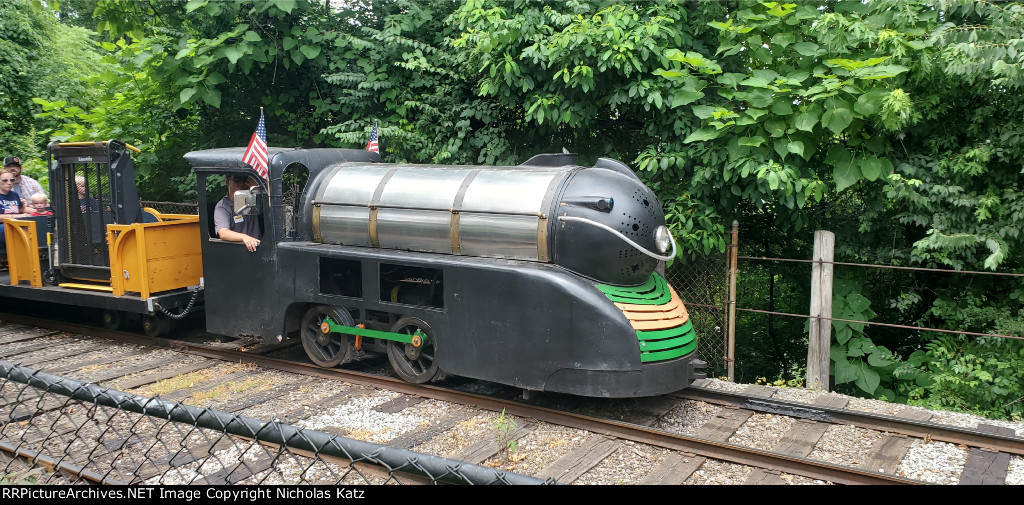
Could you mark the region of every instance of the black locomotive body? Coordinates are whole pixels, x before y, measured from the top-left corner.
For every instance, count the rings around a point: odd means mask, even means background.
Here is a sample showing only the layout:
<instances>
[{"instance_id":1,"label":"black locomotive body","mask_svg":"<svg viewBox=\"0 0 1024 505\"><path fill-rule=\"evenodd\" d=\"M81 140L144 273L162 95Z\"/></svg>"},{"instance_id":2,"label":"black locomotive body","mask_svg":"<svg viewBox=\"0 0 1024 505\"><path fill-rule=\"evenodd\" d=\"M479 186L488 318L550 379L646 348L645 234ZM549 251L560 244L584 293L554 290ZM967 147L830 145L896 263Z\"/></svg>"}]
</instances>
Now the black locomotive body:
<instances>
[{"instance_id":1,"label":"black locomotive body","mask_svg":"<svg viewBox=\"0 0 1024 505\"><path fill-rule=\"evenodd\" d=\"M624 164L603 158L594 168L579 167L570 155L541 155L517 167L490 167L382 164L375 152L339 149L269 149L270 177L262 180L242 160L242 148L195 151L185 156L196 172L201 223L211 223L202 242L207 331L230 336L255 335L271 342L300 337L311 360L326 367L344 363L364 352L385 352L399 376L411 382L435 381L447 374L486 380L532 390L600 397L649 396L680 390L702 376L696 338L682 302L655 267L675 252L657 199ZM261 245L252 253L240 244L217 239L212 226L212 211L221 194L207 193L208 179L234 174L252 175L258 186L232 195L236 211L258 215L263 233Z\"/></svg>"}]
</instances>

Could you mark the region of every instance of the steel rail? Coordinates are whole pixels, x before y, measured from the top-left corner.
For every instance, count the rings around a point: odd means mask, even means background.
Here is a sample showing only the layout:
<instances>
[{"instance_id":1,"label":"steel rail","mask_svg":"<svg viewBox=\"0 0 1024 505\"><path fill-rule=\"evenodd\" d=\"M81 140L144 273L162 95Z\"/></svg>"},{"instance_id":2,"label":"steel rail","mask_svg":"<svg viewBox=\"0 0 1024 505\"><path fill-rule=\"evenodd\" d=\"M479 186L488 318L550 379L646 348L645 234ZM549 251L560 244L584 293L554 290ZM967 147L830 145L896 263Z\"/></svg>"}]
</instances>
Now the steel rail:
<instances>
[{"instance_id":1,"label":"steel rail","mask_svg":"<svg viewBox=\"0 0 1024 505\"><path fill-rule=\"evenodd\" d=\"M50 474L59 473L67 478L73 477L83 479L93 484L114 485L126 485L127 483L112 479L99 473L46 456L40 452L22 448L20 444L15 445L0 440L0 452L8 454L8 457L20 459L27 463L43 466Z\"/></svg>"},{"instance_id":2,"label":"steel rail","mask_svg":"<svg viewBox=\"0 0 1024 505\"><path fill-rule=\"evenodd\" d=\"M497 412L503 410L509 414L588 431L625 440L691 453L713 459L822 480L838 484L864 484L873 485L896 484L926 484L921 481L815 460L668 432L634 424L561 411L473 393L456 391L436 386L411 384L398 379L343 369L327 369L307 364L241 351L231 350L86 326L4 314L0 314L0 319L69 332L88 333L95 336L141 345L166 348L214 359L253 364L270 369L382 388L409 395L456 403Z\"/></svg>"},{"instance_id":3,"label":"steel rail","mask_svg":"<svg viewBox=\"0 0 1024 505\"><path fill-rule=\"evenodd\" d=\"M692 386L691 388L674 393L673 397L741 408L836 424L846 424L881 431L885 431L1018 455L1024 455L1024 437L978 432L965 428L880 414L767 398L754 398L738 393Z\"/></svg>"}]
</instances>

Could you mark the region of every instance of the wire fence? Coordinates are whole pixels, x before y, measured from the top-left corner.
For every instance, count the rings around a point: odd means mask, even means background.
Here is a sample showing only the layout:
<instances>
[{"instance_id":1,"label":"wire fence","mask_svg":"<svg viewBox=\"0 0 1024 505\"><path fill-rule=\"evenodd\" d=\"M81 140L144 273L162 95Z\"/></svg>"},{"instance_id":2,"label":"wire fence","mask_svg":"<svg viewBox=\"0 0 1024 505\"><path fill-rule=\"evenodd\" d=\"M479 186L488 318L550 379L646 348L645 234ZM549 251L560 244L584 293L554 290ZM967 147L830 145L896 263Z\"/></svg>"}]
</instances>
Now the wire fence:
<instances>
[{"instance_id":1,"label":"wire fence","mask_svg":"<svg viewBox=\"0 0 1024 505\"><path fill-rule=\"evenodd\" d=\"M171 202L149 201L142 201L142 206L152 208L162 213L169 214L183 214L198 215L198 204L194 202Z\"/></svg>"},{"instance_id":2,"label":"wire fence","mask_svg":"<svg viewBox=\"0 0 1024 505\"><path fill-rule=\"evenodd\" d=\"M1024 274L999 272L949 270L919 267L909 267L834 261L824 261L805 259L739 256L738 260L768 262L785 262L815 264L823 264L874 269L910 271L947 274L978 275L1012 278L1024 277ZM985 333L954 329L937 328L849 319L834 317L822 317L806 314L797 314L774 311L737 307L737 311L810 319L818 319L830 321L851 323L882 327L920 331L948 333L984 337L991 337L1024 340L1024 336L995 333Z\"/></svg>"},{"instance_id":3,"label":"wire fence","mask_svg":"<svg viewBox=\"0 0 1024 505\"><path fill-rule=\"evenodd\" d=\"M689 314L698 340L698 352L701 358L708 363L707 372L709 376L722 376L725 370L726 336L727 267L725 254L700 255L687 261L677 259L665 272L665 277L679 295Z\"/></svg>"},{"instance_id":4,"label":"wire fence","mask_svg":"<svg viewBox=\"0 0 1024 505\"><path fill-rule=\"evenodd\" d=\"M729 295L728 291L729 273L727 254L713 254L694 257L689 260L677 260L666 272L666 277L676 290L689 311L700 342L699 347L700 357L709 363L708 375L725 376L728 362ZM759 296L764 295L765 287L746 284L742 281L744 276L739 276L736 312L803 319L814 319L912 331L954 334L969 336L1024 340L1024 336L1014 334L1010 332L982 332L959 329L940 328L843 318L836 315L822 316L743 307L744 299L748 304L756 291ZM1024 274L982 271L971 271L873 264L851 262L757 256L737 256L739 270L750 269L775 262L786 264L824 264L880 271L903 271L909 273L971 275L989 276L1010 279L1022 278ZM810 269L808 269L807 293L811 292Z\"/></svg>"},{"instance_id":5,"label":"wire fence","mask_svg":"<svg viewBox=\"0 0 1024 505\"><path fill-rule=\"evenodd\" d=\"M554 480L544 480L454 460L229 413L125 393L0 361L0 484L28 484L271 485L517 484L554 484Z\"/></svg>"}]
</instances>

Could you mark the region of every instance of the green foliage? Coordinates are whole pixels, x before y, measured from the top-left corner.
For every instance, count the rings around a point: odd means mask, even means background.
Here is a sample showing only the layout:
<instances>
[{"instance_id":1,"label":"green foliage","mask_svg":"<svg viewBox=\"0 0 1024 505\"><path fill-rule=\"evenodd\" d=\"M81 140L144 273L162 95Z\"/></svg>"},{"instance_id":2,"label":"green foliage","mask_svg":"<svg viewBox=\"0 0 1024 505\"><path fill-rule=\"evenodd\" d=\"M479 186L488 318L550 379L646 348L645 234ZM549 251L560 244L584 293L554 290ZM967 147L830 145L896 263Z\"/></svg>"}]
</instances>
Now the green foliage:
<instances>
[{"instance_id":1,"label":"green foliage","mask_svg":"<svg viewBox=\"0 0 1024 505\"><path fill-rule=\"evenodd\" d=\"M507 457L515 454L518 448L518 441L513 436L518 427L515 419L510 416L506 416L504 408L499 416L494 419L493 424L493 429L495 440L499 448L499 452Z\"/></svg>"},{"instance_id":2,"label":"green foliage","mask_svg":"<svg viewBox=\"0 0 1024 505\"><path fill-rule=\"evenodd\" d=\"M453 44L470 52L471 69L481 71L478 93L502 106L509 120L522 127L512 146L525 146L529 151L515 153L520 157L540 151L557 152L563 148L580 153L584 160L604 156L634 161L638 174L654 189L666 206L670 224L685 255L725 248L725 234L720 214L705 196L689 190L693 152L678 140L697 119L683 112L682 107L702 96L701 90L676 86L665 72L669 57L700 59L699 53L678 51L677 47L705 47L713 35L703 22L724 14L725 4L659 1L626 3L569 1L565 2L470 1L462 3L451 18L460 32Z\"/></svg>"},{"instance_id":3,"label":"green foliage","mask_svg":"<svg viewBox=\"0 0 1024 505\"><path fill-rule=\"evenodd\" d=\"M0 76L0 143L6 155L17 155L25 161L42 159L45 144L49 141L45 131L52 123L44 119L37 119L35 115L40 109L31 99L39 97L51 100L62 100L77 106L83 106L98 98L103 90L91 88L76 78L67 78L90 73L99 60L87 30L61 25L39 0L14 0L0 4L0 65L4 70Z\"/></svg>"},{"instance_id":4,"label":"green foliage","mask_svg":"<svg viewBox=\"0 0 1024 505\"><path fill-rule=\"evenodd\" d=\"M903 129L918 117L906 92L897 86L910 69L905 62L927 47L922 26L929 17L923 11L916 13L917 24L896 32L889 26L893 19L873 14L865 5L841 2L821 11L815 3L742 2L734 17L709 24L721 33L714 58L674 49L664 52L669 64L660 72L677 92L700 90L701 96L687 106L699 122L693 125L682 143L694 145L693 150L715 150L722 154L696 162L692 183L698 195L717 198L727 207L746 201L759 209L770 208L777 216L775 228L799 230L807 224L806 212L824 199L830 199L861 181L875 182L894 169L886 154L893 148L882 132Z\"/></svg>"},{"instance_id":5,"label":"green foliage","mask_svg":"<svg viewBox=\"0 0 1024 505\"><path fill-rule=\"evenodd\" d=\"M514 164L520 161L514 156L518 127L504 108L477 96L474 91L477 79L465 52L447 44L454 32L445 20L458 5L438 1L424 2L397 1L375 6L374 19L351 33L339 36L331 57L332 65L325 78L330 85L331 104L342 120L325 128L322 133L343 145L363 147L374 121L380 121L380 144L382 153L389 161L458 164Z\"/></svg>"},{"instance_id":6,"label":"green foliage","mask_svg":"<svg viewBox=\"0 0 1024 505\"><path fill-rule=\"evenodd\" d=\"M877 315L870 307L872 302L861 293L865 289L857 280L847 277L837 277L834 284L832 305L833 317L846 321L835 320L831 323L836 338L830 349L831 368L837 387L849 383L871 397L893 401L897 400L894 382L897 378L892 373L900 366L901 358L885 347L874 343L866 333L865 323L851 321L870 321Z\"/></svg>"},{"instance_id":7,"label":"green foliage","mask_svg":"<svg viewBox=\"0 0 1024 505\"><path fill-rule=\"evenodd\" d=\"M934 339L925 346L925 350L917 350L908 358L911 365L921 367L916 376L927 380L918 380L908 392L909 403L929 408L977 413L987 417L1017 421L1024 419L1024 384L1020 377L1020 371L1024 365L1024 343L1018 340L987 338L981 339L945 336Z\"/></svg>"}]
</instances>

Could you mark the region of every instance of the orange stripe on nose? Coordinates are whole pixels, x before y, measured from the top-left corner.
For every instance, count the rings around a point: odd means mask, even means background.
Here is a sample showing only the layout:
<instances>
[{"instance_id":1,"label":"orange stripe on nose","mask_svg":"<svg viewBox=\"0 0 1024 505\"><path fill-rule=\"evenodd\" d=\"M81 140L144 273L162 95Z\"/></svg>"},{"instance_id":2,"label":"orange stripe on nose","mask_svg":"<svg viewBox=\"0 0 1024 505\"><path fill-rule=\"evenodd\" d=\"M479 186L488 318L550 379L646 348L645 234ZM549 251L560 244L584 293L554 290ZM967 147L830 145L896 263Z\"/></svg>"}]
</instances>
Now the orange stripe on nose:
<instances>
[{"instance_id":1,"label":"orange stripe on nose","mask_svg":"<svg viewBox=\"0 0 1024 505\"><path fill-rule=\"evenodd\" d=\"M668 286L671 293L671 300L663 305L651 305L615 303L618 308L622 310L634 329L643 331L664 329L678 327L685 323L689 318L688 312L678 295L672 287Z\"/></svg>"}]
</instances>

